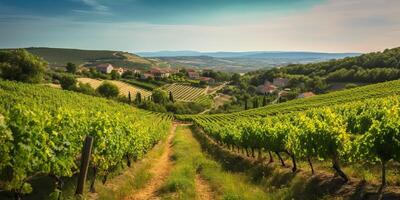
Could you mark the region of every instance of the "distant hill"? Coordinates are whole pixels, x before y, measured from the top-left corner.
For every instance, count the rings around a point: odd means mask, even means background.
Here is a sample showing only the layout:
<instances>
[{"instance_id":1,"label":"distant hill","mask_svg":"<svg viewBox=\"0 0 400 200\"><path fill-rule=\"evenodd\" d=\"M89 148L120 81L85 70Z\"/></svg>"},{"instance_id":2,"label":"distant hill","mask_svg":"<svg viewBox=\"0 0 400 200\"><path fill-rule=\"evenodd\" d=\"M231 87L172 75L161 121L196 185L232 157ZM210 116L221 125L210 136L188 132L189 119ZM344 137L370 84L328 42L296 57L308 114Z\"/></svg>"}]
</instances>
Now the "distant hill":
<instances>
[{"instance_id":1,"label":"distant hill","mask_svg":"<svg viewBox=\"0 0 400 200\"><path fill-rule=\"evenodd\" d=\"M78 65L91 64L106 63L110 63L116 66L131 68L148 68L156 64L152 61L134 54L126 52L119 51L97 50L86 50L74 49L52 48L35 48L25 48L31 53L41 57L48 61L51 67L59 67L64 66L68 62L74 63Z\"/></svg>"},{"instance_id":2,"label":"distant hill","mask_svg":"<svg viewBox=\"0 0 400 200\"><path fill-rule=\"evenodd\" d=\"M289 52L281 51L258 51L236 52L210 52L188 51L160 51L156 52L138 52L137 54L144 57L173 57L192 56L190 57L199 56L207 56L219 58L259 58L292 59L335 59L347 57L360 55L360 53L333 53L311 52L295 52L287 51Z\"/></svg>"},{"instance_id":3,"label":"distant hill","mask_svg":"<svg viewBox=\"0 0 400 200\"><path fill-rule=\"evenodd\" d=\"M224 71L241 72L246 72L261 69L271 68L279 66L284 66L292 64L302 64L326 61L333 59L337 59L361 55L358 53L331 53L309 52L290 52L260 51L238 52L209 52L187 51L160 51L158 52L139 52L138 55L150 58L155 61L162 63L167 66L170 65L182 67L207 68Z\"/></svg>"}]
</instances>

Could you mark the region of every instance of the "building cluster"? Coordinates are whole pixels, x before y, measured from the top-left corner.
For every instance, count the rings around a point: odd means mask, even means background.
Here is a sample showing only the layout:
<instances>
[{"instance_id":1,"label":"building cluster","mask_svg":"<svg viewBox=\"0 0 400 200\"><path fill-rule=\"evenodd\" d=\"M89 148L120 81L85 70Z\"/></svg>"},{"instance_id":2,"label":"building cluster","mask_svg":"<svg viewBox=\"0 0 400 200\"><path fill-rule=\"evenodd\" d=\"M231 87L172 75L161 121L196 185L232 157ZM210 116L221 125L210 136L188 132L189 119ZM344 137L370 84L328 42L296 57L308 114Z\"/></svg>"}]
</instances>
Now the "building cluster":
<instances>
[{"instance_id":1,"label":"building cluster","mask_svg":"<svg viewBox=\"0 0 400 200\"><path fill-rule=\"evenodd\" d=\"M171 75L179 73L179 69L171 68L164 68L154 67L147 71L143 71L135 69L127 69L114 67L114 66L108 63L103 63L105 64L100 64L96 66L96 69L100 72L107 74L111 73L114 69L117 73L121 75L126 71L131 71L135 74L136 74L140 75L140 79L145 80L152 78L155 79L161 79L170 77ZM199 71L192 69L186 69L186 74L189 79L203 81L209 84L213 84L215 83L215 79L208 77L202 77L200 71Z\"/></svg>"},{"instance_id":2,"label":"building cluster","mask_svg":"<svg viewBox=\"0 0 400 200\"><path fill-rule=\"evenodd\" d=\"M272 82L272 84L270 81L266 80L265 79L264 84L257 86L256 91L260 94L272 94L276 92L278 92L280 96L284 96L290 92L292 90L289 88L285 88L289 86L290 80L286 78L274 78ZM297 98L307 98L316 95L312 92L306 92L299 94Z\"/></svg>"}]
</instances>

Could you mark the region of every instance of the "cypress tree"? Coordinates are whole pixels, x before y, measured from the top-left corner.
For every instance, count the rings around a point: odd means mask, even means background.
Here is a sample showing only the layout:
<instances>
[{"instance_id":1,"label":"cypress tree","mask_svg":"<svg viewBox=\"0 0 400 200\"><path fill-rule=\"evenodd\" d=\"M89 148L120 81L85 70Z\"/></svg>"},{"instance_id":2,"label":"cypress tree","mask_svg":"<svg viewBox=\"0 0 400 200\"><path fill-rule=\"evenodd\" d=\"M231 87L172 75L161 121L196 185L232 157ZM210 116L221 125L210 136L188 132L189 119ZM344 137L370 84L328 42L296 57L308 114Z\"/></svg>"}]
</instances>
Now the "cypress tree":
<instances>
[{"instance_id":1,"label":"cypress tree","mask_svg":"<svg viewBox=\"0 0 400 200\"><path fill-rule=\"evenodd\" d=\"M174 102L174 100L172 92L170 90L169 95L169 100L172 102Z\"/></svg>"},{"instance_id":2,"label":"cypress tree","mask_svg":"<svg viewBox=\"0 0 400 200\"><path fill-rule=\"evenodd\" d=\"M266 95L263 96L263 101L262 105L265 106L267 105L267 102Z\"/></svg>"},{"instance_id":3,"label":"cypress tree","mask_svg":"<svg viewBox=\"0 0 400 200\"><path fill-rule=\"evenodd\" d=\"M139 92L138 91L136 95L136 99L135 99L137 104L140 104L142 100L141 93Z\"/></svg>"}]
</instances>

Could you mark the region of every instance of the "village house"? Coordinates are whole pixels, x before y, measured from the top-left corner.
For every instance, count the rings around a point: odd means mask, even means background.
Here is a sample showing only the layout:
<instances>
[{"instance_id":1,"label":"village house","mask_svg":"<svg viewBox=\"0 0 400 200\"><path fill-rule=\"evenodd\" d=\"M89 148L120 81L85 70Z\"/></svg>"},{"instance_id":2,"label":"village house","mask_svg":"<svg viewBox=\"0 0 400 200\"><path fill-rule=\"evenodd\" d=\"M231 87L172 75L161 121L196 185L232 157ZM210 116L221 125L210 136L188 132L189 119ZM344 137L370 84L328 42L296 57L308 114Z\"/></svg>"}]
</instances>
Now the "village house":
<instances>
[{"instance_id":1,"label":"village house","mask_svg":"<svg viewBox=\"0 0 400 200\"><path fill-rule=\"evenodd\" d=\"M191 79L199 79L199 77L200 77L198 72L192 71L188 71L187 74L188 72L188 77Z\"/></svg>"},{"instance_id":2,"label":"village house","mask_svg":"<svg viewBox=\"0 0 400 200\"><path fill-rule=\"evenodd\" d=\"M312 92L305 92L300 94L299 94L297 98L306 98L311 97L316 95Z\"/></svg>"},{"instance_id":3,"label":"village house","mask_svg":"<svg viewBox=\"0 0 400 200\"><path fill-rule=\"evenodd\" d=\"M200 77L200 81L202 81L208 84L214 84L215 83L215 79L208 77Z\"/></svg>"},{"instance_id":4,"label":"village house","mask_svg":"<svg viewBox=\"0 0 400 200\"><path fill-rule=\"evenodd\" d=\"M111 64L107 63L103 64L100 64L96 66L96 69L101 72L104 73L108 74L111 73L114 68Z\"/></svg>"},{"instance_id":5,"label":"village house","mask_svg":"<svg viewBox=\"0 0 400 200\"><path fill-rule=\"evenodd\" d=\"M263 85L259 85L256 89L256 92L262 94L271 94L277 90L277 88L274 84L270 84L272 83L266 80Z\"/></svg>"},{"instance_id":6,"label":"village house","mask_svg":"<svg viewBox=\"0 0 400 200\"><path fill-rule=\"evenodd\" d=\"M156 78L168 78L170 75L170 73L168 69L158 68L152 68L150 71L151 74Z\"/></svg>"},{"instance_id":7,"label":"village house","mask_svg":"<svg viewBox=\"0 0 400 200\"><path fill-rule=\"evenodd\" d=\"M289 83L289 79L285 78L274 78L273 81L273 85L274 85L281 88L286 87Z\"/></svg>"}]
</instances>

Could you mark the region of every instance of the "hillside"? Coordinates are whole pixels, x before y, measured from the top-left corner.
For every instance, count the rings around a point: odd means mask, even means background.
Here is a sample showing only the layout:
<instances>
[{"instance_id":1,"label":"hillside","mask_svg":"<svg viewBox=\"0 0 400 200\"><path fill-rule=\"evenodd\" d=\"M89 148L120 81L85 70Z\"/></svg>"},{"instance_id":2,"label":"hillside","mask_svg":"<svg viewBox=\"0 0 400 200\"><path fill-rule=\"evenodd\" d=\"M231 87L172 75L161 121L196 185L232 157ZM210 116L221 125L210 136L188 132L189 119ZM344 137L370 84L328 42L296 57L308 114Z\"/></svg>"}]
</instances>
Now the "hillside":
<instances>
[{"instance_id":1,"label":"hillside","mask_svg":"<svg viewBox=\"0 0 400 200\"><path fill-rule=\"evenodd\" d=\"M65 49L61 48L26 48L30 53L34 54L43 58L49 62L50 66L56 67L63 66L68 62L74 63L78 65L87 64L106 63L110 63L116 66L126 67L147 68L155 64L154 62L147 59L131 53L124 52L118 51L96 50Z\"/></svg>"},{"instance_id":2,"label":"hillside","mask_svg":"<svg viewBox=\"0 0 400 200\"><path fill-rule=\"evenodd\" d=\"M372 83L394 80L400 78L400 47L397 48L387 49L381 52L375 52L363 54L359 56L351 57L323 62L304 64L293 64L285 67L277 68L259 72L256 76L259 84L263 83L266 78L270 80L274 77L279 76L284 76L293 79L315 78L319 77L324 79L328 82L349 82Z\"/></svg>"},{"instance_id":3,"label":"hillside","mask_svg":"<svg viewBox=\"0 0 400 200\"><path fill-rule=\"evenodd\" d=\"M264 107L238 112L227 114L219 114L209 115L209 117L220 118L234 118L238 116L246 116L250 117L255 116L266 116L270 115L281 114L313 108L322 106L333 105L372 98L389 96L394 95L400 95L400 80L399 80L369 85L351 89L333 92L327 94L317 95L312 97L301 99L297 99L282 103L269 105ZM189 119L197 115L182 115L177 118L184 119Z\"/></svg>"}]
</instances>

